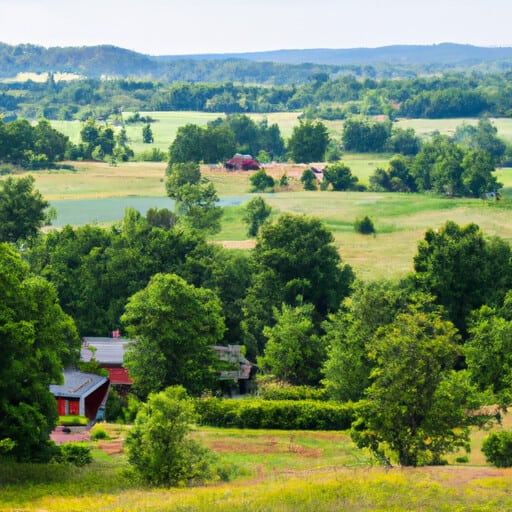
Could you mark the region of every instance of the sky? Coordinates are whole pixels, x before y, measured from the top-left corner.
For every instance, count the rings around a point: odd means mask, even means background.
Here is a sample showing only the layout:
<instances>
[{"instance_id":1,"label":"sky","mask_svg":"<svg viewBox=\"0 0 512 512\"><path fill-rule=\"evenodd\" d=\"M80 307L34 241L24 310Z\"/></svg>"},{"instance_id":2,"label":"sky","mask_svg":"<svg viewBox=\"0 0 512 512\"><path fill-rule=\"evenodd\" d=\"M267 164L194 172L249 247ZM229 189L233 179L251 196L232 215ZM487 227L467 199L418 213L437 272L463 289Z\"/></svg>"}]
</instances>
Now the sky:
<instances>
[{"instance_id":1,"label":"sky","mask_svg":"<svg viewBox=\"0 0 512 512\"><path fill-rule=\"evenodd\" d=\"M0 42L11 44L29 43L44 46L86 46L109 44L151 55L203 54L208 53L235 53L284 49L376 47L397 44L435 44L450 42L483 46L512 46L512 0L504 0L251 0L0 0Z\"/></svg>"}]
</instances>

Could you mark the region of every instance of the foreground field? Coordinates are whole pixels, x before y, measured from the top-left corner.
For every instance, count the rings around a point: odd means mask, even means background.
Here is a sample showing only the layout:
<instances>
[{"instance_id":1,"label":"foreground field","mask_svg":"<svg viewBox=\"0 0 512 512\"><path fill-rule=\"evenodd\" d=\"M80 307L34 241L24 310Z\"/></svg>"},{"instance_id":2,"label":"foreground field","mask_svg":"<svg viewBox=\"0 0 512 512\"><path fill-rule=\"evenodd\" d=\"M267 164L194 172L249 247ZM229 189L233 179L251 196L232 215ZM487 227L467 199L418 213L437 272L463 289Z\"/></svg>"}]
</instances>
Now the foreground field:
<instances>
[{"instance_id":1,"label":"foreground field","mask_svg":"<svg viewBox=\"0 0 512 512\"><path fill-rule=\"evenodd\" d=\"M468 465L437 467L384 469L372 466L370 460L354 446L344 432L293 432L202 428L194 434L217 453L226 470L232 467L230 482L216 482L203 487L180 489L147 489L130 481L125 471L127 465L115 431L123 435L123 428L112 425L107 428L114 439L95 443L95 462L90 466L71 470L23 465L7 468L0 466L0 510L91 511L245 511L334 511L343 510L366 511L413 510L432 511L475 510L483 511L508 510L512 509L512 497L509 491L512 480L512 470L496 469L481 465L477 440Z\"/></svg>"}]
</instances>

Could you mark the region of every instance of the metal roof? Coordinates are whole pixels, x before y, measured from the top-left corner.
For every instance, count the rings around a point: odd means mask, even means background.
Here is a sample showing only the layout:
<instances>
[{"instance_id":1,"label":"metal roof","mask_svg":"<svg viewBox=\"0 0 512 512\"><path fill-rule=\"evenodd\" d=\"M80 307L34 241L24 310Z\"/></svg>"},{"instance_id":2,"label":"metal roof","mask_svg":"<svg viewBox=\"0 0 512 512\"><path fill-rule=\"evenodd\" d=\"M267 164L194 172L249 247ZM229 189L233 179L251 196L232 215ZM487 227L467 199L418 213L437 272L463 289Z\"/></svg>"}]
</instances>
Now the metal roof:
<instances>
[{"instance_id":1,"label":"metal roof","mask_svg":"<svg viewBox=\"0 0 512 512\"><path fill-rule=\"evenodd\" d=\"M97 350L94 353L94 359L102 365L122 365L123 363L124 353L126 345L133 341L127 339L100 337L84 337L81 350L81 360L87 362L91 360L93 353L88 347L93 347Z\"/></svg>"},{"instance_id":2,"label":"metal roof","mask_svg":"<svg viewBox=\"0 0 512 512\"><path fill-rule=\"evenodd\" d=\"M64 383L61 385L50 384L50 391L54 396L58 397L79 398L90 394L106 382L108 382L107 378L99 375L91 374L68 369L63 371Z\"/></svg>"}]
</instances>

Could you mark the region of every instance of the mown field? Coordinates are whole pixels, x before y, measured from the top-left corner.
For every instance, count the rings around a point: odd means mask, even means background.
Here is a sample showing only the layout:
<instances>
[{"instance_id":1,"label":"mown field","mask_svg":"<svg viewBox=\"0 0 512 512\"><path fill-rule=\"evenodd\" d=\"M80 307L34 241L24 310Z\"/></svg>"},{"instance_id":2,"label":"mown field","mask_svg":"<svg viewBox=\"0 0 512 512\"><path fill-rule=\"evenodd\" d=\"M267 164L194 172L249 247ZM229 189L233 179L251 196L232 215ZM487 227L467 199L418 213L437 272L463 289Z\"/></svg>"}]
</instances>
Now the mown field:
<instances>
[{"instance_id":1,"label":"mown field","mask_svg":"<svg viewBox=\"0 0 512 512\"><path fill-rule=\"evenodd\" d=\"M458 464L452 456L449 466L437 467L384 469L373 465L370 457L356 448L345 432L302 432L199 428L193 435L216 453L229 481L220 480L201 487L174 489L150 489L134 482L126 471L127 464L121 441L126 427L106 424L111 440L92 442L94 463L84 468L68 468L18 464L0 465L0 510L91 511L241 511L337 511L341 510L370 511L412 510L433 511L475 510L482 511L511 510L512 496L509 491L512 480L512 469L497 469L487 466L480 451L481 440L487 433L475 433L468 463ZM510 428L510 419L505 415L504 428Z\"/></svg>"}]
</instances>

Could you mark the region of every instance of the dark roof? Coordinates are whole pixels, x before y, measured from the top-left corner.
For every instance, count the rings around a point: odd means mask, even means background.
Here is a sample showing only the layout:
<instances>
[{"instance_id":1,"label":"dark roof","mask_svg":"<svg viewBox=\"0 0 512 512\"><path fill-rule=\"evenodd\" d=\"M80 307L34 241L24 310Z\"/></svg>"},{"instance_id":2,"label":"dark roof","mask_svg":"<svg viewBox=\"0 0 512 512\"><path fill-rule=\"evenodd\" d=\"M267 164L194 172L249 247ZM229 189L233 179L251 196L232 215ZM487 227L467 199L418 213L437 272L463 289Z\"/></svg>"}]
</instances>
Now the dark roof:
<instances>
[{"instance_id":1,"label":"dark roof","mask_svg":"<svg viewBox=\"0 0 512 512\"><path fill-rule=\"evenodd\" d=\"M105 377L98 375L80 372L76 370L68 370L63 371L64 383L61 385L50 385L50 392L57 397L80 398L84 396L87 396L109 380Z\"/></svg>"},{"instance_id":2,"label":"dark roof","mask_svg":"<svg viewBox=\"0 0 512 512\"><path fill-rule=\"evenodd\" d=\"M128 343L132 342L132 340L118 338L96 337L84 337L81 350L81 360L87 362L91 360L93 353L88 347L92 346L96 348L94 354L94 358L100 365L122 365L123 363L125 348Z\"/></svg>"}]
</instances>

